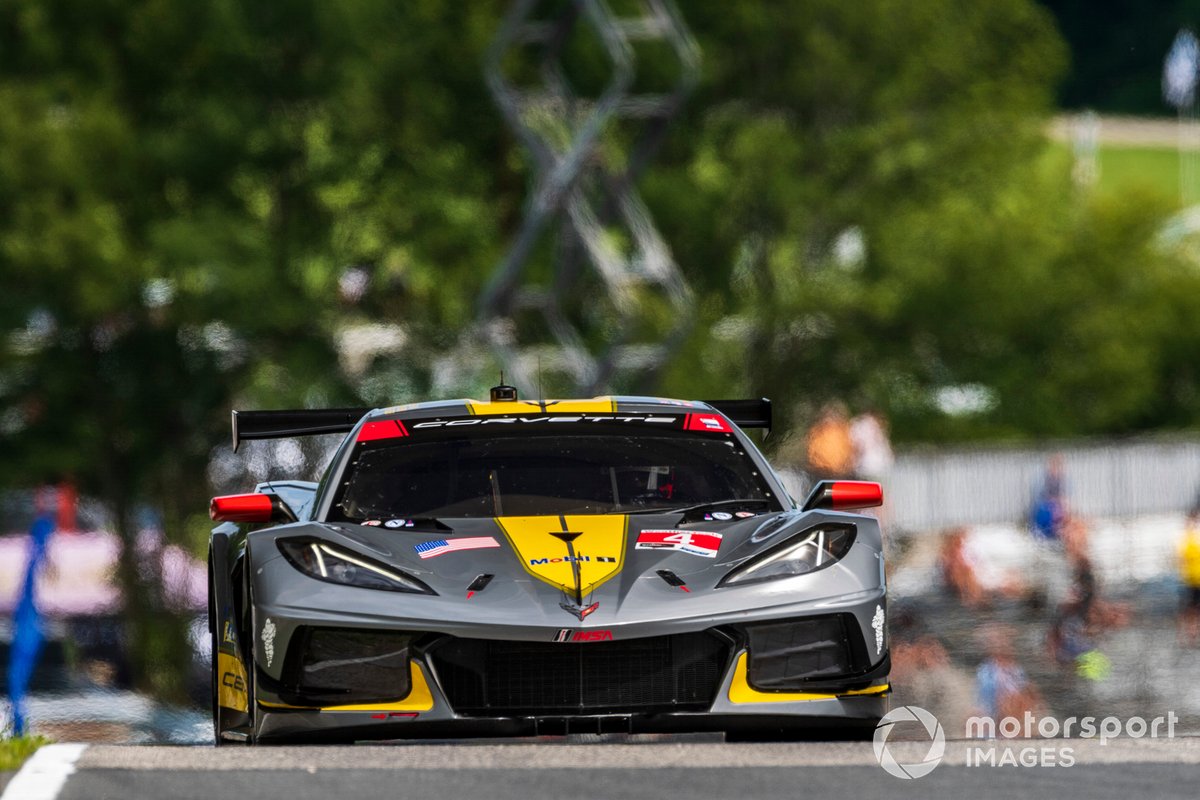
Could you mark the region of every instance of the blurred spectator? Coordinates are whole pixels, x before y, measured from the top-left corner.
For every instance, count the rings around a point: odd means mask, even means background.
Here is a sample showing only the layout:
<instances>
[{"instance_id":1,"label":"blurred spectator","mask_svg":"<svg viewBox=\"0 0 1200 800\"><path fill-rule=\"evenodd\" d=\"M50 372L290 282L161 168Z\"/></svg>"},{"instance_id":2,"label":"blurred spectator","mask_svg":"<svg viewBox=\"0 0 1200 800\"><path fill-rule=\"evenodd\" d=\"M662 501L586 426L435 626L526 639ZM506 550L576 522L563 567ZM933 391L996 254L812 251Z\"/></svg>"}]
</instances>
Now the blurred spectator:
<instances>
[{"instance_id":1,"label":"blurred spectator","mask_svg":"<svg viewBox=\"0 0 1200 800\"><path fill-rule=\"evenodd\" d=\"M1033 530L1035 534L1046 540L1058 540L1062 532L1062 527L1067 517L1066 497L1063 458L1061 454L1054 454L1049 460L1041 483L1036 493L1030 517Z\"/></svg>"},{"instance_id":2,"label":"blurred spectator","mask_svg":"<svg viewBox=\"0 0 1200 800\"><path fill-rule=\"evenodd\" d=\"M1009 716L1022 718L1026 710L1038 716L1043 704L1040 694L1016 659L1013 647L1016 632L1006 627L996 626L985 631L984 637L987 656L976 672L977 703L981 714L997 719Z\"/></svg>"},{"instance_id":3,"label":"blurred spectator","mask_svg":"<svg viewBox=\"0 0 1200 800\"><path fill-rule=\"evenodd\" d=\"M845 405L839 402L833 402L826 405L818 421L809 431L806 446L808 468L816 479L843 478L850 476L853 470L855 452Z\"/></svg>"},{"instance_id":4,"label":"blurred spectator","mask_svg":"<svg viewBox=\"0 0 1200 800\"><path fill-rule=\"evenodd\" d=\"M1072 599L1080 604L1088 622L1097 632L1102 632L1128 624L1129 610L1126 604L1103 599L1100 595L1090 553L1090 536L1088 524L1081 517L1071 517L1063 526L1064 548L1071 568L1072 580L1070 594Z\"/></svg>"},{"instance_id":5,"label":"blurred spectator","mask_svg":"<svg viewBox=\"0 0 1200 800\"><path fill-rule=\"evenodd\" d=\"M1093 680L1107 678L1111 670L1111 664L1097 646L1097 638L1109 630L1128 624L1129 610L1124 604L1107 601L1101 598L1089 550L1089 532L1087 524L1082 518L1072 517L1062 525L1062 539L1071 577L1067 597L1056 609L1047 639L1053 659L1061 665L1072 665L1079 676Z\"/></svg>"},{"instance_id":6,"label":"blurred spectator","mask_svg":"<svg viewBox=\"0 0 1200 800\"><path fill-rule=\"evenodd\" d=\"M1183 600L1178 623L1178 634L1180 643L1193 647L1200 636L1200 505L1189 511L1186 522L1184 536L1179 548L1179 564L1183 593Z\"/></svg>"},{"instance_id":7,"label":"blurred spectator","mask_svg":"<svg viewBox=\"0 0 1200 800\"><path fill-rule=\"evenodd\" d=\"M851 419L850 433L854 454L854 473L856 477L883 482L889 474L893 465L894 457L887 429L886 421L879 412L871 409Z\"/></svg>"},{"instance_id":8,"label":"blurred spectator","mask_svg":"<svg viewBox=\"0 0 1200 800\"><path fill-rule=\"evenodd\" d=\"M1090 633L1086 617L1086 610L1083 604L1077 601L1067 601L1059 606L1052 619L1047 638L1051 656L1059 665L1073 665L1079 657L1094 649L1094 642Z\"/></svg>"},{"instance_id":9,"label":"blurred spectator","mask_svg":"<svg viewBox=\"0 0 1200 800\"><path fill-rule=\"evenodd\" d=\"M985 593L976 571L976 565L973 555L967 545L967 528L959 527L948 532L943 539L939 562L939 566L945 586L962 602L969 607L981 605L985 600Z\"/></svg>"},{"instance_id":10,"label":"blurred spectator","mask_svg":"<svg viewBox=\"0 0 1200 800\"><path fill-rule=\"evenodd\" d=\"M78 497L77 492L72 482L67 481L59 484L57 488L57 506L56 510L57 516L57 529L60 533L65 532L76 532L78 528L77 515Z\"/></svg>"},{"instance_id":11,"label":"blurred spectator","mask_svg":"<svg viewBox=\"0 0 1200 800\"><path fill-rule=\"evenodd\" d=\"M973 708L973 684L969 672L953 663L942 642L924 626L915 614L906 609L899 609L893 612L890 624L892 669L890 675L891 682L903 702L932 710L948 730L963 730Z\"/></svg>"}]
</instances>

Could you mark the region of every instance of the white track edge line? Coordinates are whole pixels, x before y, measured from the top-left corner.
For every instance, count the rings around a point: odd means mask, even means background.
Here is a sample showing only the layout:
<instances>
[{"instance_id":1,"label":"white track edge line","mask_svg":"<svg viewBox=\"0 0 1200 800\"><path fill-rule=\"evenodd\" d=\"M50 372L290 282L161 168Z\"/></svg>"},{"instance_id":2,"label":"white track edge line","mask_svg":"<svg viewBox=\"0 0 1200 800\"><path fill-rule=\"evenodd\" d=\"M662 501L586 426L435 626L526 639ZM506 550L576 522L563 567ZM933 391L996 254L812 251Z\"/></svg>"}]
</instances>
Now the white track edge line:
<instances>
[{"instance_id":1,"label":"white track edge line","mask_svg":"<svg viewBox=\"0 0 1200 800\"><path fill-rule=\"evenodd\" d=\"M87 744L50 744L42 747L29 758L21 769L9 782L0 796L0 800L55 800L70 775L75 772L75 763L87 748Z\"/></svg>"}]
</instances>

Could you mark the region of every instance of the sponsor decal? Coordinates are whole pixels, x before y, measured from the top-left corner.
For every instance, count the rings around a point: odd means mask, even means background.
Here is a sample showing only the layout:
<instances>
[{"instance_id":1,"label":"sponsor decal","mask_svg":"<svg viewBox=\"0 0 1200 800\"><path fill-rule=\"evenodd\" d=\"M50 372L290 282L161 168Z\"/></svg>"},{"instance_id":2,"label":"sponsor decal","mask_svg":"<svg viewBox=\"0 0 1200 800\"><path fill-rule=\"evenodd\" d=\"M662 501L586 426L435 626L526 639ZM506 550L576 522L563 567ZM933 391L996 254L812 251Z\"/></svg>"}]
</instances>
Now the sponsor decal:
<instances>
[{"instance_id":1,"label":"sponsor decal","mask_svg":"<svg viewBox=\"0 0 1200 800\"><path fill-rule=\"evenodd\" d=\"M885 614L880 604L878 605L876 611L872 619L871 625L875 632L875 639L877 655L881 654L884 637Z\"/></svg>"},{"instance_id":2,"label":"sponsor decal","mask_svg":"<svg viewBox=\"0 0 1200 800\"><path fill-rule=\"evenodd\" d=\"M384 527L391 529L406 528L410 528L414 527L414 521L410 519L392 519L383 523Z\"/></svg>"},{"instance_id":3,"label":"sponsor decal","mask_svg":"<svg viewBox=\"0 0 1200 800\"><path fill-rule=\"evenodd\" d=\"M248 710L248 696L246 690L246 679L244 667L239 659L220 649L217 654L217 667L221 675L221 681L218 687L218 702L220 706L243 712Z\"/></svg>"},{"instance_id":4,"label":"sponsor decal","mask_svg":"<svg viewBox=\"0 0 1200 800\"><path fill-rule=\"evenodd\" d=\"M530 566L535 566L539 565L576 562L581 563L591 562L602 563L617 563L617 557L600 556L594 557L584 555L567 555L561 556L528 559Z\"/></svg>"},{"instance_id":5,"label":"sponsor decal","mask_svg":"<svg viewBox=\"0 0 1200 800\"><path fill-rule=\"evenodd\" d=\"M706 413L694 413L686 415L684 425L684 430L720 433L731 433L732 429L727 421L720 414Z\"/></svg>"},{"instance_id":6,"label":"sponsor decal","mask_svg":"<svg viewBox=\"0 0 1200 800\"><path fill-rule=\"evenodd\" d=\"M496 518L496 523L516 553L521 567L534 578L562 590L575 605L580 605L597 587L619 573L625 558L628 516L613 514L609 515L519 516Z\"/></svg>"},{"instance_id":7,"label":"sponsor decal","mask_svg":"<svg viewBox=\"0 0 1200 800\"><path fill-rule=\"evenodd\" d=\"M366 520L360 523L360 524L364 526L372 526L372 527L381 525L381 520Z\"/></svg>"},{"instance_id":8,"label":"sponsor decal","mask_svg":"<svg viewBox=\"0 0 1200 800\"><path fill-rule=\"evenodd\" d=\"M449 552L468 550L497 548L501 547L494 537L487 537L467 537L455 539L442 539L423 542L414 546L415 552L423 559L436 557Z\"/></svg>"},{"instance_id":9,"label":"sponsor decal","mask_svg":"<svg viewBox=\"0 0 1200 800\"><path fill-rule=\"evenodd\" d=\"M734 515L729 512L719 511L714 511L711 515L713 520L724 521L728 521L732 519Z\"/></svg>"},{"instance_id":10,"label":"sponsor decal","mask_svg":"<svg viewBox=\"0 0 1200 800\"><path fill-rule=\"evenodd\" d=\"M265 621L261 633L261 638L267 667L270 668L272 664L274 655L274 642L277 631L275 623L268 617Z\"/></svg>"},{"instance_id":11,"label":"sponsor decal","mask_svg":"<svg viewBox=\"0 0 1200 800\"><path fill-rule=\"evenodd\" d=\"M722 534L713 532L666 530L645 530L639 533L634 549L648 550L659 549L676 550L703 557L716 558L722 539Z\"/></svg>"},{"instance_id":12,"label":"sponsor decal","mask_svg":"<svg viewBox=\"0 0 1200 800\"><path fill-rule=\"evenodd\" d=\"M613 637L610 630L605 629L578 631L573 631L569 629L559 629L552 641L560 643L573 642L587 642L612 641Z\"/></svg>"},{"instance_id":13,"label":"sponsor decal","mask_svg":"<svg viewBox=\"0 0 1200 800\"><path fill-rule=\"evenodd\" d=\"M756 512L744 511L735 512L735 516L740 519L743 519L751 517L756 516Z\"/></svg>"},{"instance_id":14,"label":"sponsor decal","mask_svg":"<svg viewBox=\"0 0 1200 800\"><path fill-rule=\"evenodd\" d=\"M413 424L412 429L418 429L486 425L512 425L574 423L597 422L640 424L675 424L680 418L676 416L627 415L619 416L597 416L585 414L581 415L563 415L524 417L478 417L444 420L433 420Z\"/></svg>"},{"instance_id":15,"label":"sponsor decal","mask_svg":"<svg viewBox=\"0 0 1200 800\"><path fill-rule=\"evenodd\" d=\"M232 644L236 646L237 642L236 635L230 621L225 621L223 624L223 630L222 639L225 644Z\"/></svg>"}]
</instances>

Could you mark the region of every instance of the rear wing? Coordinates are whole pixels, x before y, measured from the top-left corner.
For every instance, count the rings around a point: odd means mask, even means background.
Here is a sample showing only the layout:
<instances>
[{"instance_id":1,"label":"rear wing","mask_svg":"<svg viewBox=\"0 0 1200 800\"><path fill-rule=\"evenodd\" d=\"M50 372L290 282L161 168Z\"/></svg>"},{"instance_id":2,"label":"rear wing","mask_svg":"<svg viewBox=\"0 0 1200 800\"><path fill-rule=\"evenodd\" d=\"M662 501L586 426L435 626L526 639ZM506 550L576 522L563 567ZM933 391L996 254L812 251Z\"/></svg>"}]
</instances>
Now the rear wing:
<instances>
[{"instance_id":1,"label":"rear wing","mask_svg":"<svg viewBox=\"0 0 1200 800\"><path fill-rule=\"evenodd\" d=\"M756 399L724 400L703 401L719 411L741 428L760 428L769 430L772 426L772 403L767 397Z\"/></svg>"},{"instance_id":2,"label":"rear wing","mask_svg":"<svg viewBox=\"0 0 1200 800\"><path fill-rule=\"evenodd\" d=\"M235 453L242 441L340 433L348 433L372 408L341 408L341 409L232 411L232 445ZM718 400L705 402L726 416L741 428L759 428L770 429L772 422L771 400L765 398L744 400Z\"/></svg>"},{"instance_id":3,"label":"rear wing","mask_svg":"<svg viewBox=\"0 0 1200 800\"><path fill-rule=\"evenodd\" d=\"M372 408L341 408L341 409L232 411L232 437L233 451L237 451L242 441L280 438L337 433L348 433Z\"/></svg>"}]
</instances>

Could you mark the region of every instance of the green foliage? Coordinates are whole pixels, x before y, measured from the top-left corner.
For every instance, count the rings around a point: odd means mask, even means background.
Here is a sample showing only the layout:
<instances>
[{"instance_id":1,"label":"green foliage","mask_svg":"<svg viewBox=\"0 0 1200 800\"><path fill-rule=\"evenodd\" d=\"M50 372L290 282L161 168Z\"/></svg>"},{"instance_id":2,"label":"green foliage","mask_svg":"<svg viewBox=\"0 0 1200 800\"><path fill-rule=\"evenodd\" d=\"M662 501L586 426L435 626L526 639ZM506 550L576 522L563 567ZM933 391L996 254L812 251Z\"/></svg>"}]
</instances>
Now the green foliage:
<instances>
[{"instance_id":1,"label":"green foliage","mask_svg":"<svg viewBox=\"0 0 1200 800\"><path fill-rule=\"evenodd\" d=\"M886 410L900 439L938 441L971 438L1111 433L1198 422L1195 404L1162 355L1196 330L1178 306L1194 289L1195 271L1155 242L1171 207L1154 193L1082 194L1073 189L1068 165L1040 133L1064 54L1046 14L1024 2L961 4L931 0L917 5L878 0L865 3L810 2L786 17L756 6L739 7L730 26L718 21L726 7L689 6L689 19L702 35L710 101L698 104L686 149L676 145L677 164L657 167L646 182L648 196L683 264L705 264L707 323L668 380L671 393L690 394L697 383L776 397L788 422L801 423L828 399ZM696 218L712 220L711 236L694 228ZM973 395L970 407L953 409L952 398Z\"/></svg>"},{"instance_id":2,"label":"green foliage","mask_svg":"<svg viewBox=\"0 0 1200 800\"><path fill-rule=\"evenodd\" d=\"M50 740L44 737L33 735L0 739L0 772L9 772L17 770L35 751L45 744L49 744Z\"/></svg>"},{"instance_id":3,"label":"green foliage","mask_svg":"<svg viewBox=\"0 0 1200 800\"><path fill-rule=\"evenodd\" d=\"M457 281L479 283L478 265L496 257L501 246L490 182L508 173L477 168L497 148L498 123L476 124L491 116L475 59L463 62L454 52L464 44L480 52L494 29L495 9L465 12L436 3L196 3L173 0L86 3L9 0L0 9L0 202L0 331L0 419L6 443L0 481L9 485L68 479L107 502L127 543L136 535L138 507L149 505L164 512L168 533L178 538L188 511L204 507L206 467L212 447L227 440L228 408L241 402L280 406L348 401L353 393L338 373L333 334L348 316L338 301L338 280L348 266L367 266L380 289L362 313L451 324L468 312L472 292L447 291ZM128 557L121 562L136 644L150 664L187 652L182 629L156 627L151 591ZM162 693L179 695L178 670L150 671L143 677ZM455 139L462 129L473 132L466 144Z\"/></svg>"}]
</instances>

